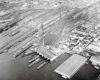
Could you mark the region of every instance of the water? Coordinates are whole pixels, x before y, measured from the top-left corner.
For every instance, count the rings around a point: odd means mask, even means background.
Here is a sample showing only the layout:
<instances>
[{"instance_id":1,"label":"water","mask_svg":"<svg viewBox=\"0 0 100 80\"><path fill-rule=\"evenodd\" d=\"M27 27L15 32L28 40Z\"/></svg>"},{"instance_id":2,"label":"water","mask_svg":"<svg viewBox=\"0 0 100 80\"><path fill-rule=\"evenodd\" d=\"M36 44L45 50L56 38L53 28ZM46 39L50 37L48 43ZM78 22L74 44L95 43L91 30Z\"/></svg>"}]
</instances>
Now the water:
<instances>
[{"instance_id":1,"label":"water","mask_svg":"<svg viewBox=\"0 0 100 80\"><path fill-rule=\"evenodd\" d=\"M54 72L55 69L63 62L71 56L68 54L66 54L62 56L61 55L62 59L58 59L58 61L51 64L51 63L46 66L45 67L40 69L41 70L36 70L37 66L39 66L40 63L33 66L34 67L28 68L29 63L28 65L28 61L30 57L31 56L28 56L23 58L17 57L19 58L14 59L12 55L8 56L7 54L1 54L0 57L1 62L0 63L0 80L66 80L64 79L59 75L55 73ZM85 65L70 79L73 80L95 80L96 77L100 74L100 70L98 70L94 69L92 65L88 64L89 65Z\"/></svg>"}]
</instances>

